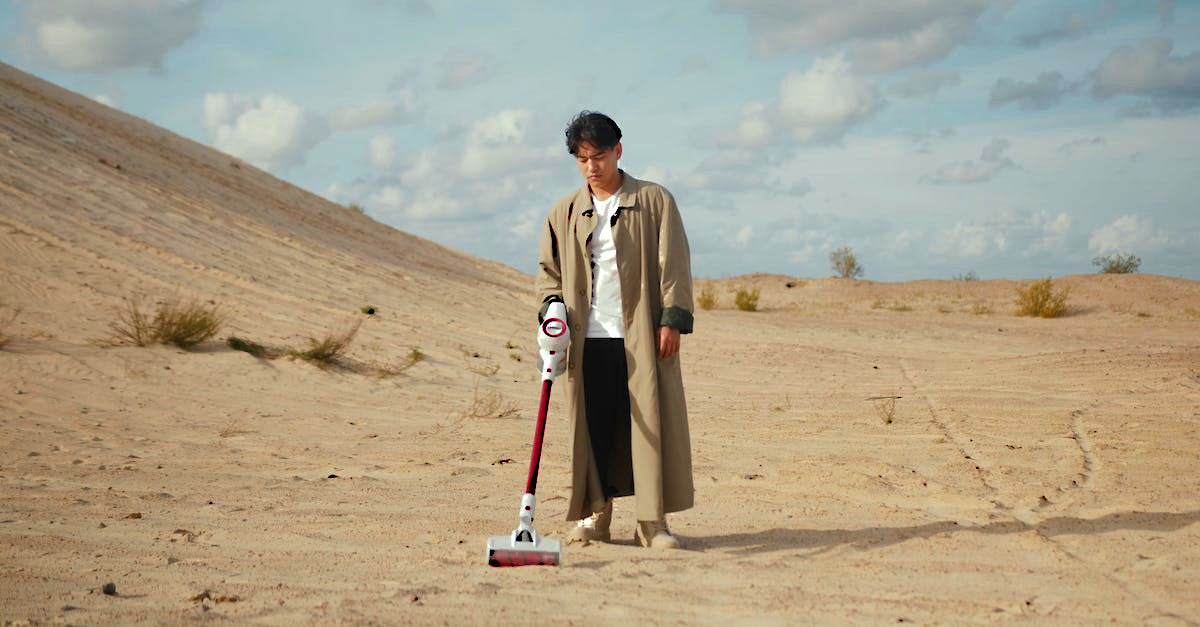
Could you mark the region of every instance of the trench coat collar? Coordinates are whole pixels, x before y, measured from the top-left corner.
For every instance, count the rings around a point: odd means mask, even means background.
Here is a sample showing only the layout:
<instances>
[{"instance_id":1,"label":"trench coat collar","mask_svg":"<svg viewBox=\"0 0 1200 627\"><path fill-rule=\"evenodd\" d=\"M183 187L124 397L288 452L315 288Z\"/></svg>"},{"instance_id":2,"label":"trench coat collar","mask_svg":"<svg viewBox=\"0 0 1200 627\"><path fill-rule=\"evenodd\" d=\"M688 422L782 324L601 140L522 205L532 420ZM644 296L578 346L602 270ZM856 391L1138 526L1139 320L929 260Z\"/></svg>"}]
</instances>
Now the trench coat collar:
<instances>
[{"instance_id":1,"label":"trench coat collar","mask_svg":"<svg viewBox=\"0 0 1200 627\"><path fill-rule=\"evenodd\" d=\"M575 233L581 247L586 249L597 220L593 206L590 186L585 183L577 191L574 203L578 217L574 227ZM618 208L635 208L637 193L642 185L641 181L631 176L623 170L619 170L623 177L622 186L618 193Z\"/></svg>"},{"instance_id":2,"label":"trench coat collar","mask_svg":"<svg viewBox=\"0 0 1200 627\"><path fill-rule=\"evenodd\" d=\"M622 186L618 192L618 207L634 207L636 195L642 184L640 180L636 179L623 170L619 170L623 177ZM592 206L592 198L590 186L586 183L578 189L574 203L576 207L583 207L583 213Z\"/></svg>"}]
</instances>

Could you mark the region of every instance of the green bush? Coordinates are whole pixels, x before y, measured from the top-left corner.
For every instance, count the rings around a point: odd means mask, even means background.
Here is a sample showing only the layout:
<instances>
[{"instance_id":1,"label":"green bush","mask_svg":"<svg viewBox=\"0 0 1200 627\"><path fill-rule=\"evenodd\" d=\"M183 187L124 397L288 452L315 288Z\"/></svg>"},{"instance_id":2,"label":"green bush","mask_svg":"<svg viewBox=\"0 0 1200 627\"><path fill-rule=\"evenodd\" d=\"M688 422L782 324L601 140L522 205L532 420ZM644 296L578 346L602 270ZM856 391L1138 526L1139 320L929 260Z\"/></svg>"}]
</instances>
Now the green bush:
<instances>
[{"instance_id":1,"label":"green bush","mask_svg":"<svg viewBox=\"0 0 1200 627\"><path fill-rule=\"evenodd\" d=\"M1116 253L1118 254L1099 256L1092 260L1092 264L1100 269L1097 273L1107 274L1111 273L1114 274L1137 273L1141 262L1140 258L1132 254Z\"/></svg>"}]
</instances>

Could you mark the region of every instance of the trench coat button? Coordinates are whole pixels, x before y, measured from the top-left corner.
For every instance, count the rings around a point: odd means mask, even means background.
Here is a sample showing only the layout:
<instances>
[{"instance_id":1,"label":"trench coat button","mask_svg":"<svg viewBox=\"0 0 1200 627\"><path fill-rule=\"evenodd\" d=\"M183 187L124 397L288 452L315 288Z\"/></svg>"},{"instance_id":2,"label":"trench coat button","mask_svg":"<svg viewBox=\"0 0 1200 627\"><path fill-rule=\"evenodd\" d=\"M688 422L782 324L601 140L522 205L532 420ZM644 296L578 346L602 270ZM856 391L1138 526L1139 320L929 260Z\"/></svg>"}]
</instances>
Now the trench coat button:
<instances>
[{"instance_id":1,"label":"trench coat button","mask_svg":"<svg viewBox=\"0 0 1200 627\"><path fill-rule=\"evenodd\" d=\"M584 296L582 295L586 295L586 293L585 289L581 288L578 291L579 295Z\"/></svg>"},{"instance_id":2,"label":"trench coat button","mask_svg":"<svg viewBox=\"0 0 1200 627\"><path fill-rule=\"evenodd\" d=\"M569 361L568 364L568 368L569 370L573 370L574 368L574 363L573 361Z\"/></svg>"}]
</instances>

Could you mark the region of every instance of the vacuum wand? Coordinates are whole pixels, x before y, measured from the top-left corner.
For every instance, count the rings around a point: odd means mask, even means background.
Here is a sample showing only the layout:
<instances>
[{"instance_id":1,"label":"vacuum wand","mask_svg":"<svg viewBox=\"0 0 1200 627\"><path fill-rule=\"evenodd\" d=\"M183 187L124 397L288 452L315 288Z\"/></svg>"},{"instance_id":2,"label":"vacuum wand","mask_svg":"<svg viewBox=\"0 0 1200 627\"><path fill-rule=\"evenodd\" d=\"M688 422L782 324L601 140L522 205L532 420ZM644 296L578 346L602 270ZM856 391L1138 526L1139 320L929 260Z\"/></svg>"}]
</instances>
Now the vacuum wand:
<instances>
[{"instance_id":1,"label":"vacuum wand","mask_svg":"<svg viewBox=\"0 0 1200 627\"><path fill-rule=\"evenodd\" d=\"M538 332L539 356L539 369L541 374L542 388L526 490L522 499L517 528L509 535L491 537L488 542L488 564L495 567L531 565L558 565L561 561L561 542L544 538L533 529L536 506L536 486L551 389L554 380L565 368L567 350L570 344L569 329L566 320L566 308L562 302L555 302L550 305Z\"/></svg>"}]
</instances>

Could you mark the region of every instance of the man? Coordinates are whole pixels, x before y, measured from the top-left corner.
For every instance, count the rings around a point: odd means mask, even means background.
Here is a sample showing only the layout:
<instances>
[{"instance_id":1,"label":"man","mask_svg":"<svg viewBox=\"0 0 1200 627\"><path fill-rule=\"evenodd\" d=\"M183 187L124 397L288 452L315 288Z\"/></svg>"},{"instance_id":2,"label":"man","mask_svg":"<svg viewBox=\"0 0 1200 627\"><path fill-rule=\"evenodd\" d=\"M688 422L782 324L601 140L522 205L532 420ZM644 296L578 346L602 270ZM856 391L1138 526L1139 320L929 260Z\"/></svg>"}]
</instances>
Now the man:
<instances>
[{"instance_id":1,"label":"man","mask_svg":"<svg viewBox=\"0 0 1200 627\"><path fill-rule=\"evenodd\" d=\"M658 184L637 180L617 167L622 154L621 131L611 117L585 110L571 121L565 132L568 150L575 158L586 183L550 210L541 238L537 291L543 314L551 301L564 300L572 333L567 368L567 414L571 422L572 490L566 519L578 521L567 541L609 541L613 498L635 495L636 518L635 541L645 547L680 548L666 524L665 514L693 506L693 480L686 406L679 362L680 334L692 332L694 307L688 241L672 194Z\"/></svg>"}]
</instances>

